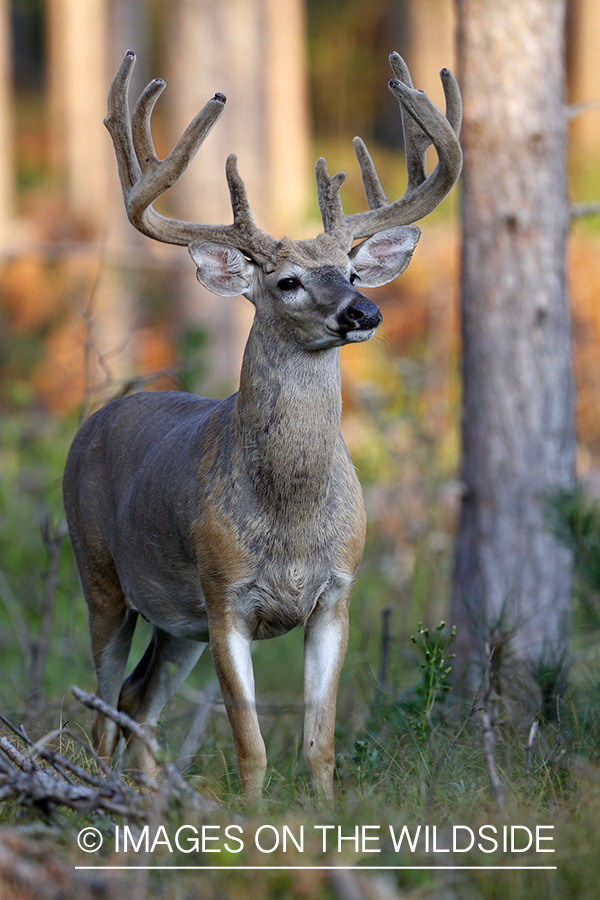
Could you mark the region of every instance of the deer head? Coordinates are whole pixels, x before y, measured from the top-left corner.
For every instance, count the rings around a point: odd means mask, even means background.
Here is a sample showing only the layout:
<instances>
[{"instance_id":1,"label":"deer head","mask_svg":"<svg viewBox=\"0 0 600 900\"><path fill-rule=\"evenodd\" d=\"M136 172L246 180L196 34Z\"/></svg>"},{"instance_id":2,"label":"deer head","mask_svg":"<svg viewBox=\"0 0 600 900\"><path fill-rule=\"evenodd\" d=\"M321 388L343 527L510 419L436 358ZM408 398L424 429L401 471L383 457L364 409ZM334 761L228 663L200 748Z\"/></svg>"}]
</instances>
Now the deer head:
<instances>
[{"instance_id":1,"label":"deer head","mask_svg":"<svg viewBox=\"0 0 600 900\"><path fill-rule=\"evenodd\" d=\"M244 295L255 304L257 319L274 324L281 340L295 341L307 350L316 350L369 339L381 321L380 310L357 289L378 286L391 281L407 267L421 230L412 224L432 211L448 193L460 175L462 156L458 139L462 110L457 82L447 68L440 72L446 99L446 115L442 114L423 93L414 89L405 63L396 52L389 57L395 77L388 83L402 110L408 183L403 197L388 204L369 153L360 137L353 141L370 210L345 216L339 193L346 174L329 175L324 158L316 162L317 189L324 233L308 241L277 240L256 227L234 154L227 159L226 174L233 212L233 224L217 226L185 222L163 216L154 209L153 202L179 179L225 108L226 97L218 92L194 118L171 153L162 161L156 157L149 121L155 104L166 83L161 79L152 80L141 95L130 120L128 104L128 88L136 54L128 51L109 90L109 111L105 122L114 143L128 219L142 233L162 242L186 245L197 267L197 279L209 290L222 296ZM439 158L433 173L426 173L425 152L432 143Z\"/></svg>"}]
</instances>

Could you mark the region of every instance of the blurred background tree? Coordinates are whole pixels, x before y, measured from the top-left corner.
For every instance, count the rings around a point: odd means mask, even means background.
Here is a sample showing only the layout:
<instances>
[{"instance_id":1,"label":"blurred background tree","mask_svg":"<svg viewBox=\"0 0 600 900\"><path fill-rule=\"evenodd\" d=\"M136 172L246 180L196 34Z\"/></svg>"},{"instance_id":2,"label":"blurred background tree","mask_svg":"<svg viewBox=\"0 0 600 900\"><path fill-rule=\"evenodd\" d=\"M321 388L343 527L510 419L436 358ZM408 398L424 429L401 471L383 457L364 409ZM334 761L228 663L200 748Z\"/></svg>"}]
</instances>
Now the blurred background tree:
<instances>
[{"instance_id":1,"label":"blurred background tree","mask_svg":"<svg viewBox=\"0 0 600 900\"><path fill-rule=\"evenodd\" d=\"M458 630L458 649L465 661L504 647L511 653L511 679L515 677L518 661L555 670L557 679L566 657L571 588L572 557L548 530L547 494L574 487L575 470L574 394L571 358L571 331L565 272L567 235L570 222L566 166L567 134L565 71L566 1L559 0L459 0L459 63L464 106L463 237L461 292L462 320L462 499L456 547L452 619ZM550 712L554 705L551 687L547 701Z\"/></svg>"}]
</instances>

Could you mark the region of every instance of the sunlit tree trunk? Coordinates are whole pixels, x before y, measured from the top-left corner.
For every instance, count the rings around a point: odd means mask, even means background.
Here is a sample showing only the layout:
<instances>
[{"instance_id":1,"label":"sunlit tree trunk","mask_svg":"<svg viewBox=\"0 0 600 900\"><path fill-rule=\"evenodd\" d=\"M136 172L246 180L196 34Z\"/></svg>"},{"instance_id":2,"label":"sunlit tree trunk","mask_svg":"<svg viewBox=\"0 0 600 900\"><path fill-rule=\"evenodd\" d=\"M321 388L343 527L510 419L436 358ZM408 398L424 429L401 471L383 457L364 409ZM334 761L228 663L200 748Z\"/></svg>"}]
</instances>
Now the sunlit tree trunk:
<instances>
[{"instance_id":1,"label":"sunlit tree trunk","mask_svg":"<svg viewBox=\"0 0 600 900\"><path fill-rule=\"evenodd\" d=\"M300 217L305 213L308 181L308 124L306 91L305 28L302 0L222 0L218 4L204 0L174 0L169 8L169 36L166 65L168 88L161 102L167 112L171 145L196 113L218 90L227 96L227 109L210 134L180 184L172 190L173 213L187 220L228 223L233 218L225 176L225 160L230 153L236 153L255 219L259 227L280 237L289 229L296 238ZM189 260L177 289L183 320L196 320L211 334L205 381L194 388L211 396L232 390L237 384L242 354L252 317L252 307L245 299L216 297L198 285Z\"/></svg>"},{"instance_id":2,"label":"sunlit tree trunk","mask_svg":"<svg viewBox=\"0 0 600 900\"><path fill-rule=\"evenodd\" d=\"M13 131L13 105L11 77L9 4L7 0L0 0L0 144L2 151L0 162L0 237L5 245L9 240L11 235L11 223L14 215L15 199Z\"/></svg>"},{"instance_id":3,"label":"sunlit tree trunk","mask_svg":"<svg viewBox=\"0 0 600 900\"><path fill-rule=\"evenodd\" d=\"M407 49L407 60L414 84L419 86L436 104L443 108L444 100L443 90L439 76L440 69L444 66L450 68L454 73L456 49L455 41L456 23L456 7L453 0L410 0L406 3L410 43Z\"/></svg>"},{"instance_id":4,"label":"sunlit tree trunk","mask_svg":"<svg viewBox=\"0 0 600 900\"><path fill-rule=\"evenodd\" d=\"M111 73L107 62L107 0L53 0L48 4L49 60L49 80L53 138L55 145L55 155L63 165L65 176L65 189L69 206L89 226L96 227L106 221L110 155L102 122L106 112L106 86Z\"/></svg>"},{"instance_id":5,"label":"sunlit tree trunk","mask_svg":"<svg viewBox=\"0 0 600 900\"><path fill-rule=\"evenodd\" d=\"M517 659L532 669L558 667L565 651L571 583L571 554L556 542L546 522L545 501L548 492L571 485L574 477L574 393L571 367L569 314L565 285L565 249L569 214L565 177L564 54L565 0L458 0L460 77L465 110L463 138L465 157L463 188L462 325L463 348L462 503L456 548L452 622L458 626L459 657L464 664L481 658L487 640L499 647L507 637L514 671Z\"/></svg>"},{"instance_id":6,"label":"sunlit tree trunk","mask_svg":"<svg viewBox=\"0 0 600 900\"><path fill-rule=\"evenodd\" d=\"M91 246L89 257L72 257L68 262L74 271L80 271L87 285L83 300L93 328L87 339L91 344L86 377L86 393L104 383L107 377L116 381L131 374L132 337L134 326L134 300L119 271L132 230L125 214L113 151L103 120L106 115L108 86L131 38L135 39L125 14L131 0L46 0L47 39L47 77L50 114L50 156L64 183L64 195L68 209L84 232L101 238L100 244Z\"/></svg>"},{"instance_id":7,"label":"sunlit tree trunk","mask_svg":"<svg viewBox=\"0 0 600 900\"><path fill-rule=\"evenodd\" d=\"M600 100L600 67L598 63L598 48L600 44L600 4L595 0L573 0L569 7L570 28L569 79L572 104L591 103L596 105L574 119L572 127L574 149L578 162L593 166L597 164L600 151L600 110L597 105Z\"/></svg>"}]
</instances>

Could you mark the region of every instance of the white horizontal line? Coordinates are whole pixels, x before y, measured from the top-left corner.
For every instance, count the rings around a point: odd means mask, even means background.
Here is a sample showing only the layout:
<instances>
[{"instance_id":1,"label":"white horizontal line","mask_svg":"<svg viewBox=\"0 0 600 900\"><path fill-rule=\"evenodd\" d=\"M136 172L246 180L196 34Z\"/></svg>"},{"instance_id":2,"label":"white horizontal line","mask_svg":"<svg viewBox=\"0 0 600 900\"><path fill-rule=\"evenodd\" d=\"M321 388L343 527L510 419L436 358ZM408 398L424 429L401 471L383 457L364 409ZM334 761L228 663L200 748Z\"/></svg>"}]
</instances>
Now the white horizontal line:
<instances>
[{"instance_id":1,"label":"white horizontal line","mask_svg":"<svg viewBox=\"0 0 600 900\"><path fill-rule=\"evenodd\" d=\"M327 866L224 866L173 866L163 865L145 866L75 866L75 870L135 870L139 869L148 870L211 870L215 871L224 870L299 870L325 871L340 870L355 870L370 871L393 870L492 870L496 871L507 870L556 870L558 866L487 866L483 865L465 866Z\"/></svg>"}]
</instances>

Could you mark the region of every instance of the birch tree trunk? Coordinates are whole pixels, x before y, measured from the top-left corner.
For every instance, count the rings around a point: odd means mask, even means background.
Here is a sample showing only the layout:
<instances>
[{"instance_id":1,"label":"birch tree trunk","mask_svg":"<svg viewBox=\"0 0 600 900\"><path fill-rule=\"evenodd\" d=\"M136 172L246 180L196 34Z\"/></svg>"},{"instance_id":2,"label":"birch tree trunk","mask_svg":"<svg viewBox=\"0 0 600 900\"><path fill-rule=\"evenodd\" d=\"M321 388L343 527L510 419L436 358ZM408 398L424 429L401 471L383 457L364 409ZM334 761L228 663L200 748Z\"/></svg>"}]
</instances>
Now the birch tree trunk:
<instances>
[{"instance_id":1,"label":"birch tree trunk","mask_svg":"<svg viewBox=\"0 0 600 900\"><path fill-rule=\"evenodd\" d=\"M571 582L571 556L550 534L545 515L545 495L554 489L571 485L574 477L574 393L571 368L570 325L565 283L565 250L569 214L565 175L566 129L564 110L564 31L566 0L459 0L459 65L465 112L463 138L465 157L463 186L462 329L463 346L462 503L456 547L452 621L458 626L458 658L467 666L483 654L486 642L510 648L512 665L560 667L567 635Z\"/></svg>"}]
</instances>

